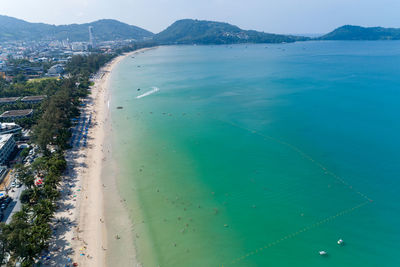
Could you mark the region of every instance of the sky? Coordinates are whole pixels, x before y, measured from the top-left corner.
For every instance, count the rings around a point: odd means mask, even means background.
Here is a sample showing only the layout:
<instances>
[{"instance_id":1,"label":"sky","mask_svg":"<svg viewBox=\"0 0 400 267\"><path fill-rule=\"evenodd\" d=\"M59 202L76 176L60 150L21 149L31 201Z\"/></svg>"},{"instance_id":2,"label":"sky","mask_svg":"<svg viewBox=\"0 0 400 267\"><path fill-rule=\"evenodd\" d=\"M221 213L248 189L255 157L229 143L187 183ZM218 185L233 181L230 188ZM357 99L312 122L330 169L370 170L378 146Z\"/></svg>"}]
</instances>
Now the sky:
<instances>
[{"instance_id":1,"label":"sky","mask_svg":"<svg viewBox=\"0 0 400 267\"><path fill-rule=\"evenodd\" d=\"M105 18L110 19L116 19L126 23L144 28L153 32L158 33L177 20L187 18L212 20L227 22L238 26L244 29L251 29L274 33L290 33L294 34L307 33L326 33L340 26L347 24L366 26L400 27L399 13L400 7L400 0L0 0L0 14L18 18L33 22L41 22L58 25L62 24L83 23Z\"/></svg>"}]
</instances>

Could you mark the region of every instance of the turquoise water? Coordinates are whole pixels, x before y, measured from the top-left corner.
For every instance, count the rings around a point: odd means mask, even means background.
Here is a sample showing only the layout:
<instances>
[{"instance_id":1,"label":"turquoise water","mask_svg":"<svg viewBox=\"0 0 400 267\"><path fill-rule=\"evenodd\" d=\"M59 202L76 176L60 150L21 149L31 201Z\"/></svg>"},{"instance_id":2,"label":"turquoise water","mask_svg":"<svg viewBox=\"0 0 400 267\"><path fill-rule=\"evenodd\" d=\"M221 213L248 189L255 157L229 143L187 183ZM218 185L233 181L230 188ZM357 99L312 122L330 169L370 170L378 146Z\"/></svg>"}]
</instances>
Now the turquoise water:
<instances>
[{"instance_id":1,"label":"turquoise water","mask_svg":"<svg viewBox=\"0 0 400 267\"><path fill-rule=\"evenodd\" d=\"M314 42L274 45L190 46L162 47L124 59L112 75L113 156L120 169L117 178L122 197L126 199L132 219L138 258L146 266L399 266L400 259L397 255L400 245L400 208L399 203L400 131L400 42ZM160 90L141 98L136 97L150 91L155 87ZM328 252L328 257L321 257L318 253L321 249ZM346 243L342 246L336 245L340 237Z\"/></svg>"}]
</instances>

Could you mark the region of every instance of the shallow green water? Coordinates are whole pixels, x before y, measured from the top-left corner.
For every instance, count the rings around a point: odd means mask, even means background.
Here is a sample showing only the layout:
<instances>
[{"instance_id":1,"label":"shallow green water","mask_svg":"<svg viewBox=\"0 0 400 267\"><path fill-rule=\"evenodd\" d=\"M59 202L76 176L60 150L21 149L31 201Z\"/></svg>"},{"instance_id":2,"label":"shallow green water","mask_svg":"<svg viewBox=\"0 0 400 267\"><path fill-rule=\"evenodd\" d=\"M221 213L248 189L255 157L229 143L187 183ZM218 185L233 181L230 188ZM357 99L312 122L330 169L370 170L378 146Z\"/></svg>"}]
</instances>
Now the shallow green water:
<instances>
[{"instance_id":1,"label":"shallow green water","mask_svg":"<svg viewBox=\"0 0 400 267\"><path fill-rule=\"evenodd\" d=\"M398 133L400 129L399 108L400 92L400 42L308 42L280 45L200 46L162 47L124 60L116 69L112 77L113 156L120 168L118 182L122 197L126 198L133 221L139 260L149 266L399 266L397 252L400 247L400 209L398 203L400 144ZM160 90L141 98L136 97L150 91L156 86ZM318 256L320 250L328 251L329 257ZM336 245L339 238L345 239L345 246Z\"/></svg>"}]
</instances>

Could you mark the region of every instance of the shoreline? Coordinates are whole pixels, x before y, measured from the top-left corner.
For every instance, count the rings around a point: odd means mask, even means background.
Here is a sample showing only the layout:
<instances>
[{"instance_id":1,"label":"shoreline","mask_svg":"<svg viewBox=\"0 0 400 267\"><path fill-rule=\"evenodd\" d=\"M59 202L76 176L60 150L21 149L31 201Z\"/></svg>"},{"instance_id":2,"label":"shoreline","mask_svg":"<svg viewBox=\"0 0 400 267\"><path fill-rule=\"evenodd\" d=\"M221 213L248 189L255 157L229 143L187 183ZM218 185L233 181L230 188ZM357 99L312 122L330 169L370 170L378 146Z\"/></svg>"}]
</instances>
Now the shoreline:
<instances>
[{"instance_id":1,"label":"shoreline","mask_svg":"<svg viewBox=\"0 0 400 267\"><path fill-rule=\"evenodd\" d=\"M74 147L66 152L67 170L60 187L61 194L57 209L52 223L53 235L49 245L49 252L45 254L44 266L67 266L75 262L80 266L107 266L107 259L112 257L114 250L108 250L108 244L113 233L109 233L108 229L113 222L107 215L107 210L105 200L105 190L109 196L114 196L113 204L121 204L112 207L120 212L119 217L123 218L123 224L131 233L131 222L126 208L121 201L115 201L119 196L115 175L110 175L108 180L103 176L106 171L105 166L110 158L110 145L107 141L112 132L109 106L110 96L110 77L113 70L121 61L127 57L153 48L144 48L118 56L98 71L89 95L83 102L87 104L82 109L81 117L90 117L93 123L89 128L87 142L87 147ZM134 239L124 236L124 243L130 243L134 249ZM131 264L138 265L135 254L129 260ZM130 251L129 255L134 254L135 250ZM106 144L109 148L105 149Z\"/></svg>"}]
</instances>

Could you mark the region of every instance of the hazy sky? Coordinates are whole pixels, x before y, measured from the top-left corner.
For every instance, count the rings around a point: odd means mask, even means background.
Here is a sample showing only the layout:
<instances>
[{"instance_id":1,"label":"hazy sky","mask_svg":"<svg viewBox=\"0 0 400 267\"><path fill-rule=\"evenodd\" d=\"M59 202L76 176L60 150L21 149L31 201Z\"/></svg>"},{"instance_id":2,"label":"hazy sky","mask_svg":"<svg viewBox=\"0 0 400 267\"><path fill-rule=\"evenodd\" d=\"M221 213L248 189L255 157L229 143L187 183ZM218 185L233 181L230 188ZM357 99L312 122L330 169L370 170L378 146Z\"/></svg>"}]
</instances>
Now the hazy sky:
<instances>
[{"instance_id":1,"label":"hazy sky","mask_svg":"<svg viewBox=\"0 0 400 267\"><path fill-rule=\"evenodd\" d=\"M0 0L0 14L20 18L32 22L43 22L53 24L64 24L88 22L104 18L110 18L148 29L156 33L162 30L177 19L192 18L222 21L234 24L244 29L254 29L267 32L284 33L324 33L344 24L371 26L400 27L399 13L400 9L400 0Z\"/></svg>"}]
</instances>

